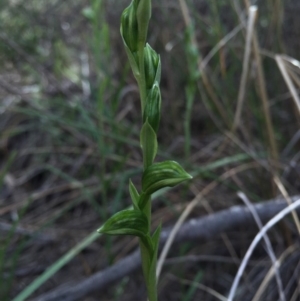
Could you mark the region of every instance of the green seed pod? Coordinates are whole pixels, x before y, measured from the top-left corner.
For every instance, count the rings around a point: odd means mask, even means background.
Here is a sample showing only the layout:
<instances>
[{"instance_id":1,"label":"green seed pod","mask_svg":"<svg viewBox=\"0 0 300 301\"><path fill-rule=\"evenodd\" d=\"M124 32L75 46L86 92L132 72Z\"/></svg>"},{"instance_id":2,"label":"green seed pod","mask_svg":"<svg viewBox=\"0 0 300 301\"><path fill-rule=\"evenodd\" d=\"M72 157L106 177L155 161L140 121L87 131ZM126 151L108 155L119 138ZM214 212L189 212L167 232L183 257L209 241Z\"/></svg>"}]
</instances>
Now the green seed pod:
<instances>
[{"instance_id":1,"label":"green seed pod","mask_svg":"<svg viewBox=\"0 0 300 301\"><path fill-rule=\"evenodd\" d=\"M137 51L138 49L138 25L136 7L137 7L135 1L132 1L130 5L123 11L121 19L121 29L120 29L122 37L130 51L133 53Z\"/></svg>"},{"instance_id":2,"label":"green seed pod","mask_svg":"<svg viewBox=\"0 0 300 301\"><path fill-rule=\"evenodd\" d=\"M143 122L145 123L147 119L149 123L155 132L156 133L157 133L160 121L161 100L161 96L160 89L157 83L155 83L150 91L147 96L146 103L143 116Z\"/></svg>"},{"instance_id":3,"label":"green seed pod","mask_svg":"<svg viewBox=\"0 0 300 301\"><path fill-rule=\"evenodd\" d=\"M147 44L144 49L144 61L145 75L146 85L147 89L151 89L156 80L159 84L160 79L161 67L160 56L153 50L149 44Z\"/></svg>"},{"instance_id":4,"label":"green seed pod","mask_svg":"<svg viewBox=\"0 0 300 301\"><path fill-rule=\"evenodd\" d=\"M177 162L173 161L165 161L160 163L155 163L147 168L144 172L142 178L142 190L146 195L150 195L160 189L166 187L172 187L184 181L192 178L192 176L187 173Z\"/></svg>"}]
</instances>

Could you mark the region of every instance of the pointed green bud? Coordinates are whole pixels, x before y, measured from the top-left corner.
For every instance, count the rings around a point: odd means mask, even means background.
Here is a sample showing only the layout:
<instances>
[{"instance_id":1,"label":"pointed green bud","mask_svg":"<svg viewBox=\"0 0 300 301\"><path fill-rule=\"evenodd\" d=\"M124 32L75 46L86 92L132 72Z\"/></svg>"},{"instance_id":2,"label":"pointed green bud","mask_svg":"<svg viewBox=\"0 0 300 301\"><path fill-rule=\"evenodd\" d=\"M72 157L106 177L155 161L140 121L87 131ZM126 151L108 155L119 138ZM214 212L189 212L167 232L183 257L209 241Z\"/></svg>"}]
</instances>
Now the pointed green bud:
<instances>
[{"instance_id":1,"label":"pointed green bud","mask_svg":"<svg viewBox=\"0 0 300 301\"><path fill-rule=\"evenodd\" d=\"M153 129L155 133L157 133L160 121L160 117L161 113L160 114L161 106L161 96L160 89L157 83L157 81L153 86L151 90L149 92L147 96L146 103L143 115L143 122L146 122L147 118L149 123Z\"/></svg>"},{"instance_id":2,"label":"pointed green bud","mask_svg":"<svg viewBox=\"0 0 300 301\"><path fill-rule=\"evenodd\" d=\"M177 162L173 161L166 161L162 162L153 164L144 171L142 178L142 189L145 194L150 195L156 191L162 188L167 187L172 187L184 181L192 178L192 176L187 173Z\"/></svg>"},{"instance_id":3,"label":"pointed green bud","mask_svg":"<svg viewBox=\"0 0 300 301\"><path fill-rule=\"evenodd\" d=\"M161 222L158 227L153 234L151 240L152 238L153 252L153 257L152 255L150 270L151 268L153 273L154 272L155 274L157 259L157 257L159 245L160 236L161 232L161 227L162 229Z\"/></svg>"},{"instance_id":4,"label":"pointed green bud","mask_svg":"<svg viewBox=\"0 0 300 301\"><path fill-rule=\"evenodd\" d=\"M129 190L132 201L135 209L138 209L138 204L140 195L139 194L136 188L132 182L130 178L129 183Z\"/></svg>"},{"instance_id":5,"label":"pointed green bud","mask_svg":"<svg viewBox=\"0 0 300 301\"><path fill-rule=\"evenodd\" d=\"M120 27L121 34L126 45L132 53L136 52L138 49L138 29L137 12L136 10L137 6L135 2L136 1L132 1L130 5L123 11L121 19L121 29Z\"/></svg>"},{"instance_id":6,"label":"pointed green bud","mask_svg":"<svg viewBox=\"0 0 300 301\"><path fill-rule=\"evenodd\" d=\"M151 17L151 0L134 0L137 4L137 12L136 16L138 24L138 41L144 45L145 45L147 36L148 28L149 21Z\"/></svg>"},{"instance_id":7,"label":"pointed green bud","mask_svg":"<svg viewBox=\"0 0 300 301\"><path fill-rule=\"evenodd\" d=\"M144 49L144 61L145 75L146 85L147 89L151 89L155 81L160 82L161 67L160 56L153 50L149 44L147 44Z\"/></svg>"}]
</instances>

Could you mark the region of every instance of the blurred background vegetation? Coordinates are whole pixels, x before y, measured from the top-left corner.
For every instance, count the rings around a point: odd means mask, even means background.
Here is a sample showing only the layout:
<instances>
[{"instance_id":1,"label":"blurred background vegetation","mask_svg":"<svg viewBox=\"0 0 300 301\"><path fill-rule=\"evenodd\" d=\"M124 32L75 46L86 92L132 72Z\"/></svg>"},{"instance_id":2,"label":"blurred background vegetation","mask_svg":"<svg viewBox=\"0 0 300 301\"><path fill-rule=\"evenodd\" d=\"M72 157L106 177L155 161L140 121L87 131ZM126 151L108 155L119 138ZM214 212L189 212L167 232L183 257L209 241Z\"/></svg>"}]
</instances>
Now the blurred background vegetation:
<instances>
[{"instance_id":1,"label":"blurred background vegetation","mask_svg":"<svg viewBox=\"0 0 300 301\"><path fill-rule=\"evenodd\" d=\"M129 67L119 32L119 21L122 10L129 4L129 0L65 0L1 0L0 6L0 301L12 300L60 258L96 230L107 217L130 204L127 186L130 177L138 186L142 163L139 145L139 132L141 121L138 89ZM154 227L161 220L164 226L173 225L191 200L211 183L215 183L215 188L205 193L206 201L198 204L191 213L191 217L199 217L242 203L235 193L242 191L255 203L281 196L281 191L273 180L277 176L289 195L300 195L299 137L300 114L296 103L300 80L300 38L300 2L296 0L214 0L153 0L153 11L148 40L152 47L162 56L162 118L159 133L159 159L173 159L178 161L189 171L197 175L189 184L162 194L154 203ZM164 268L159 287L160 300L218 300L209 291L196 287L199 283L223 294L227 294L240 261L258 229L235 229L225 239L220 237L201 244L193 241L171 247L169 257L210 254L215 259L198 262L175 263ZM72 280L81 280L116 262L136 249L137 241L129 237L120 238L102 237L96 240L93 236L82 251L44 281L38 282L29 300ZM89 295L79 300L144 300L146 295L140 270L101 291ZM270 265L270 260L261 246L255 255L255 261L248 269L245 283L239 290L239 300L251 300ZM278 256L294 243L296 233L293 221L289 220L284 224L272 230L270 236ZM284 267L284 281L287 297L292 298L299 281L300 266L294 267L299 257L299 248L286 259ZM244 81L248 7L255 3L259 9L252 38L258 43L251 43L247 74ZM294 97L278 67L275 55L281 55L280 59L296 92ZM262 300L277 300L276 283L271 281ZM234 127L239 98L244 99L240 117ZM217 256L226 260L216 261Z\"/></svg>"}]
</instances>

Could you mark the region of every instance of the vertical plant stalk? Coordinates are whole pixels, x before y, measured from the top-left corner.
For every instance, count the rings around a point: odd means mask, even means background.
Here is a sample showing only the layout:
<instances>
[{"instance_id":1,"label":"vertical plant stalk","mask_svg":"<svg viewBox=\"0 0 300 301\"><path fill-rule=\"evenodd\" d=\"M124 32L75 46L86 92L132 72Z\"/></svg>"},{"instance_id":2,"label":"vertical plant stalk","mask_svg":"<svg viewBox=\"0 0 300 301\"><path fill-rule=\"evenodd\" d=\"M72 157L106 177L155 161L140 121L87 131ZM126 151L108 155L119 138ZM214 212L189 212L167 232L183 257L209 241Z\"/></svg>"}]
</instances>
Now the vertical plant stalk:
<instances>
[{"instance_id":1,"label":"vertical plant stalk","mask_svg":"<svg viewBox=\"0 0 300 301\"><path fill-rule=\"evenodd\" d=\"M251 51L251 44L254 28L255 20L257 12L257 7L252 5L249 9L249 15L247 27L247 32L245 49L243 63L243 69L240 83L238 95L237 106L234 119L233 127L232 131L234 132L238 127L240 123L240 120L243 106L245 97L246 86L248 73L249 71L249 63Z\"/></svg>"},{"instance_id":2,"label":"vertical plant stalk","mask_svg":"<svg viewBox=\"0 0 300 301\"><path fill-rule=\"evenodd\" d=\"M140 95L143 125L140 134L140 145L142 150L143 162L142 187L140 193L131 181L129 183L129 190L133 205L133 209L123 210L117 213L107 220L97 232L113 235L133 235L139 237L143 272L147 289L148 297L149 301L157 301L157 292L156 265L161 225L151 235L151 195L155 192L162 188L168 187L172 187L184 181L192 178L177 162L169 161L154 163L157 152L158 145L157 140L157 133L160 119L161 95L159 86L161 73L161 65L160 56L146 42L149 21L151 16L151 0L132 0L131 4L122 13L120 30L126 52L134 75L138 84Z\"/></svg>"},{"instance_id":3,"label":"vertical plant stalk","mask_svg":"<svg viewBox=\"0 0 300 301\"><path fill-rule=\"evenodd\" d=\"M229 128L231 127L231 123L226 114L226 111L224 105L219 101L218 97L215 93L212 86L210 81L205 71L203 70L202 65L202 58L200 54L198 52L197 65L200 75L200 77L203 83L204 88L206 89L207 93L217 109L217 110L221 117L225 125ZM190 16L188 7L185 0L178 0L180 5L184 20L187 29L191 34L189 43L190 43L192 48L197 49L199 49L194 31L192 30L193 28L192 20ZM198 85L200 94L202 95L202 93L200 85Z\"/></svg>"},{"instance_id":4,"label":"vertical plant stalk","mask_svg":"<svg viewBox=\"0 0 300 301\"><path fill-rule=\"evenodd\" d=\"M259 93L261 97L263 108L263 112L265 117L267 132L271 154L271 158L277 163L279 157L278 152L277 145L274 132L271 116L269 106L269 102L266 87L265 77L262 64L258 40L255 28L253 30L252 42L253 50L257 68L257 82L258 80ZM247 6L248 4L249 10L254 6L250 6L249 1L247 1Z\"/></svg>"},{"instance_id":5,"label":"vertical plant stalk","mask_svg":"<svg viewBox=\"0 0 300 301\"><path fill-rule=\"evenodd\" d=\"M258 39L257 38L256 32L254 32L253 39L253 46L254 54L257 65L257 76L259 91L261 97L263 108L263 112L265 116L267 131L271 153L272 160L273 159L276 163L278 160L278 152L273 125L269 108L269 102L266 87L265 77L262 65L261 58L259 51Z\"/></svg>"}]
</instances>

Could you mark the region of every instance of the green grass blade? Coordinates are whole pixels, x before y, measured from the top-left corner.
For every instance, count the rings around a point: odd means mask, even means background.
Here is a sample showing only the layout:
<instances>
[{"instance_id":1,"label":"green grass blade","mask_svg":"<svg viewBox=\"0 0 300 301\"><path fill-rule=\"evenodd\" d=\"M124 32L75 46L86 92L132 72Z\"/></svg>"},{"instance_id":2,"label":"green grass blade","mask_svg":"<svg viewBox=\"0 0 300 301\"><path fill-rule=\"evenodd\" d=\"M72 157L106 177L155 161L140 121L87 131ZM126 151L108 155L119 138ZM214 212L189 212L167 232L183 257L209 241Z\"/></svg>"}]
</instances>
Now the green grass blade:
<instances>
[{"instance_id":1,"label":"green grass blade","mask_svg":"<svg viewBox=\"0 0 300 301\"><path fill-rule=\"evenodd\" d=\"M191 285L187 292L185 297L184 297L183 301L188 301L192 300L194 296L197 289L197 285L199 281L203 278L203 271L199 271L195 277L192 284Z\"/></svg>"}]
</instances>

